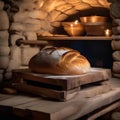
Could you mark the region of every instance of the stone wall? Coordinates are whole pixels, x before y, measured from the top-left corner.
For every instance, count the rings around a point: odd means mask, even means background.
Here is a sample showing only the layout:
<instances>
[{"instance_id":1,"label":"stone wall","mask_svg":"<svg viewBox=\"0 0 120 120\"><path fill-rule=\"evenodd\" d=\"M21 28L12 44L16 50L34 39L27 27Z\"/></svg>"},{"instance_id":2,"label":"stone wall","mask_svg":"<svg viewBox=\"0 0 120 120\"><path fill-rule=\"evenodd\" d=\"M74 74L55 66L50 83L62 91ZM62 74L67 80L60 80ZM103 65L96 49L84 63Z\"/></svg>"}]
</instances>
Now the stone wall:
<instances>
[{"instance_id":1,"label":"stone wall","mask_svg":"<svg viewBox=\"0 0 120 120\"><path fill-rule=\"evenodd\" d=\"M113 34L113 38L115 39L113 39L111 44L112 48L114 51L112 55L114 60L113 65L113 70L112 68L113 74L115 77L119 77L120 79L120 12L119 14L120 8L120 1L118 0L108 0L113 3L112 4L110 7L111 15L113 19L113 29L112 27Z\"/></svg>"},{"instance_id":2,"label":"stone wall","mask_svg":"<svg viewBox=\"0 0 120 120\"><path fill-rule=\"evenodd\" d=\"M63 21L69 17L69 16L79 12L83 10L90 9L96 7L105 8L109 9L111 4L106 1L108 0L1 0L0 3L0 13L1 17L0 19L0 23L4 23L0 25L0 81L8 79L12 78L11 77L11 72L13 69L24 68L22 67L27 67L29 61L31 57L39 51L39 47L35 46L26 45L16 46L16 40L21 39L29 41L32 40L37 40L37 36L38 34L42 36L52 36L55 29L60 26L60 22ZM116 17L119 7L119 5L113 14L113 12L111 12L111 13L116 22L120 25L119 21L118 16ZM111 5L111 11L117 5L116 2L118 0L110 0L108 1L113 3L113 5ZM119 60L115 61L113 67L113 69L116 64L119 64ZM118 53L114 53L113 56L117 54L118 57L119 51L116 52ZM115 42L119 42L118 38L117 40L112 41ZM119 29L119 27L116 28Z\"/></svg>"},{"instance_id":3,"label":"stone wall","mask_svg":"<svg viewBox=\"0 0 120 120\"><path fill-rule=\"evenodd\" d=\"M4 6L4 2L2 1L0 1L0 83L2 81L4 72L5 72L5 68L6 70L9 64L10 59L8 58L10 58L9 53L10 53L10 49L8 40L9 36L8 30L9 26L9 19L7 13L3 10Z\"/></svg>"}]
</instances>

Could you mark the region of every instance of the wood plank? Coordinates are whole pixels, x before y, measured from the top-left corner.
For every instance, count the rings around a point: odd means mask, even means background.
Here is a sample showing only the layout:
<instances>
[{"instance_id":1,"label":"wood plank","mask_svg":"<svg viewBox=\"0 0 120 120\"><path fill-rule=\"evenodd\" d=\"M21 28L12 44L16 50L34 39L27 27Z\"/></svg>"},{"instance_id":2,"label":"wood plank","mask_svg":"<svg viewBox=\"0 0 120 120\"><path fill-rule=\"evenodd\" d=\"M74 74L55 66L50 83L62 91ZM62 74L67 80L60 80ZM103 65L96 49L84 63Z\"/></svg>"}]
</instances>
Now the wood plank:
<instances>
[{"instance_id":1,"label":"wood plank","mask_svg":"<svg viewBox=\"0 0 120 120\"><path fill-rule=\"evenodd\" d=\"M19 70L18 72L16 71L14 71L14 76L15 72L16 72L17 76L20 76L17 78L13 76L13 79L16 81L17 80L15 79L20 79L19 81L21 82L21 80L22 79L34 81L52 85L54 85L62 87L63 90L69 90L77 87L81 85L87 84L93 82L95 82L103 80L107 80L111 77L111 73L110 69L95 68L91 68L90 72L86 73L87 74L77 75L55 75L39 74L31 73L31 72L27 70L26 73L24 70L23 72ZM20 77L22 77L22 78L21 78Z\"/></svg>"},{"instance_id":2,"label":"wood plank","mask_svg":"<svg viewBox=\"0 0 120 120\"><path fill-rule=\"evenodd\" d=\"M46 100L45 99L37 98L35 100L27 102L28 103L24 103L19 105L15 105L14 108L20 109L24 110L30 108L28 107L37 106L43 106L47 103L45 102ZM48 101L47 102L48 104Z\"/></svg>"},{"instance_id":3,"label":"wood plank","mask_svg":"<svg viewBox=\"0 0 120 120\"><path fill-rule=\"evenodd\" d=\"M26 92L31 93L35 95L39 95L43 97L48 99L52 99L61 101L65 101L71 99L72 98L79 92L80 88L79 87L72 90L66 91L59 91L52 89L38 87L30 85L22 84L18 84L14 85L14 87L17 88L15 89L28 93Z\"/></svg>"},{"instance_id":4,"label":"wood plank","mask_svg":"<svg viewBox=\"0 0 120 120\"><path fill-rule=\"evenodd\" d=\"M10 98L11 98L16 95L10 95L0 94L0 101Z\"/></svg>"},{"instance_id":5,"label":"wood plank","mask_svg":"<svg viewBox=\"0 0 120 120\"><path fill-rule=\"evenodd\" d=\"M33 40L28 41L28 40L19 39L16 41L16 45L20 46L21 44L28 45L39 45L43 46L44 45L48 45L48 42L47 41L43 41Z\"/></svg>"},{"instance_id":6,"label":"wood plank","mask_svg":"<svg viewBox=\"0 0 120 120\"><path fill-rule=\"evenodd\" d=\"M109 84L107 84L96 86L89 87L83 90L79 91L79 95L81 95L81 98L86 97L84 98L89 98L94 97L101 94L108 92L111 92L109 91L113 90L113 86L112 85L108 83Z\"/></svg>"},{"instance_id":7,"label":"wood plank","mask_svg":"<svg viewBox=\"0 0 120 120\"><path fill-rule=\"evenodd\" d=\"M112 37L108 36L96 36L98 37L94 36L47 36L41 37L43 36L38 36L38 40L43 40L54 41L63 40L61 41L70 40L112 40Z\"/></svg>"},{"instance_id":8,"label":"wood plank","mask_svg":"<svg viewBox=\"0 0 120 120\"><path fill-rule=\"evenodd\" d=\"M13 81L21 83L21 81L22 83L24 79L27 80L35 81L38 82L45 83L58 86L63 86L61 87L66 88L67 81L63 79L56 79L50 78L46 78L46 75L44 74L39 74L31 73L28 69L22 70L24 69L20 70L21 69L13 71ZM17 79L16 77L17 75Z\"/></svg>"},{"instance_id":9,"label":"wood plank","mask_svg":"<svg viewBox=\"0 0 120 120\"><path fill-rule=\"evenodd\" d=\"M85 76L83 78L81 78L81 85L87 84L92 82L96 82L101 80L107 80L111 78L111 70L110 69L104 69L104 68L91 68L91 72L87 74L89 74L89 76ZM92 76L92 74L95 74ZM93 78L93 77L95 77ZM88 77L88 78L87 78ZM87 79L87 80L86 80Z\"/></svg>"},{"instance_id":10,"label":"wood plank","mask_svg":"<svg viewBox=\"0 0 120 120\"><path fill-rule=\"evenodd\" d=\"M99 108L102 108L99 106L104 106L109 104L117 100L120 100L120 87L119 89L115 89L111 91L100 95L89 99L82 110L81 108L81 112L80 110L77 114L75 114L71 117L70 118L70 119L74 119L79 117L77 116L81 117L79 116L87 115L87 114L91 112L89 111L93 111ZM65 120L69 120L69 117L68 118Z\"/></svg>"},{"instance_id":11,"label":"wood plank","mask_svg":"<svg viewBox=\"0 0 120 120\"><path fill-rule=\"evenodd\" d=\"M94 120L99 117L117 108L120 107L120 101L119 101L115 103L114 103L106 108L105 108L97 113L89 117L87 120Z\"/></svg>"},{"instance_id":12,"label":"wood plank","mask_svg":"<svg viewBox=\"0 0 120 120\"><path fill-rule=\"evenodd\" d=\"M80 94L81 96L81 98L86 97L95 97L93 96L98 95L109 91L113 89L113 88L109 81L104 82L98 83L101 85L96 85L83 88L82 87L81 91L79 87L74 89L72 89L68 91L56 91L58 90L44 88L32 86L31 85L19 84L15 86L17 90L19 90L27 93L31 93L35 95L39 95L43 97L44 98L48 99L52 99L62 101L64 101L72 99L77 95Z\"/></svg>"},{"instance_id":13,"label":"wood plank","mask_svg":"<svg viewBox=\"0 0 120 120\"><path fill-rule=\"evenodd\" d=\"M81 98L80 94L79 94L72 99L68 101L64 102L60 102L48 100L43 99L39 97L33 97L20 95L16 95L16 96L20 96L16 98L24 101L25 97L26 97L26 99L31 99L28 103L27 100L25 100L27 102L19 102L22 104L14 104L12 103L16 100L14 96L14 101L7 99L5 101L3 105L0 100L0 108L1 106L5 108L8 106L9 107L13 107L13 109L14 111L21 110L25 111L26 114L23 115L28 115L33 116L33 118L41 118L45 120L44 118L46 118L46 120L57 120L55 119L64 120L74 120L79 118L84 115L86 115L91 112L102 107L110 104L118 100L120 100L120 86L118 86L119 84L118 83L116 88L116 84L113 85L115 85L113 89L113 90L110 91L93 97L91 98ZM110 81L113 82L117 81L119 83L120 81L115 79L114 79ZM9 100L9 104L7 103ZM1 101L3 102L5 100ZM22 117L22 114L20 114L21 115ZM6 94L5 96L7 96ZM17 112L16 114L18 114ZM47 115L47 119L46 117Z\"/></svg>"},{"instance_id":14,"label":"wood plank","mask_svg":"<svg viewBox=\"0 0 120 120\"><path fill-rule=\"evenodd\" d=\"M50 120L54 120L59 119L68 120L73 119L73 120L89 113L99 108L101 108L101 106L104 106L109 104L115 101L120 99L120 88L118 88L111 91L91 98L83 98L82 100L80 95L79 95L70 100L66 102L59 102L55 101L45 100L40 99L40 103L28 106L26 106L24 110L27 112L28 111L36 118L35 116L38 116L38 119L41 115L44 119L44 115L48 115ZM21 110L21 109L20 105L26 104L27 102L26 103L18 104L13 104L13 103L8 105L6 101L4 105L4 106L13 106L14 110ZM24 96L20 96L21 101L24 98ZM37 101L37 99L34 98L33 102ZM31 98L28 96L26 96L29 100ZM0 101L0 106L3 105ZM38 113L40 112L41 114ZM32 98L34 97L30 97ZM32 102L31 100L30 102ZM39 98L38 100L39 101Z\"/></svg>"},{"instance_id":15,"label":"wood plank","mask_svg":"<svg viewBox=\"0 0 120 120\"><path fill-rule=\"evenodd\" d=\"M45 113L49 113L51 116L51 120L62 119L68 120L73 119L73 120L89 113L93 111L102 106L107 105L119 99L120 99L120 89L115 89L111 91L94 97L93 98L85 99L81 99L81 95L80 97L79 95L75 97L76 98L70 100L66 102L53 102L46 104L43 106L38 106L40 105L30 107L27 109L34 111L39 111Z\"/></svg>"},{"instance_id":16,"label":"wood plank","mask_svg":"<svg viewBox=\"0 0 120 120\"><path fill-rule=\"evenodd\" d=\"M26 72L25 70L17 70L13 72L13 78L12 87L13 87L18 90L21 91L28 93L31 93L35 95L39 95L43 97L48 99L52 99L61 101L65 101L70 99L74 97L78 94L79 90L81 92L80 87L84 88L82 86L87 84L87 87L89 83L94 83L93 86L97 81L97 86L99 83L100 87L102 86L102 88L104 87L104 89L101 89L98 87L96 87L96 91L95 94L92 92L94 94L89 94L93 96L95 96L94 95L102 92L106 92L105 91L108 87L106 84L106 89L105 88L105 87L101 85L102 81L108 81L108 77L109 79L111 77L111 73L110 69L94 68L92 68L91 71L85 74L79 75L53 75L41 74L31 73L27 68ZM97 88L98 88L100 89L97 90ZM101 92L97 92L99 91Z\"/></svg>"},{"instance_id":17,"label":"wood plank","mask_svg":"<svg viewBox=\"0 0 120 120\"><path fill-rule=\"evenodd\" d=\"M16 96L8 98L7 98L4 100L0 101L0 105L11 106L19 105L25 103L30 102L28 101L32 101L36 98L34 98L27 96L19 95L18 97L16 94Z\"/></svg>"}]
</instances>

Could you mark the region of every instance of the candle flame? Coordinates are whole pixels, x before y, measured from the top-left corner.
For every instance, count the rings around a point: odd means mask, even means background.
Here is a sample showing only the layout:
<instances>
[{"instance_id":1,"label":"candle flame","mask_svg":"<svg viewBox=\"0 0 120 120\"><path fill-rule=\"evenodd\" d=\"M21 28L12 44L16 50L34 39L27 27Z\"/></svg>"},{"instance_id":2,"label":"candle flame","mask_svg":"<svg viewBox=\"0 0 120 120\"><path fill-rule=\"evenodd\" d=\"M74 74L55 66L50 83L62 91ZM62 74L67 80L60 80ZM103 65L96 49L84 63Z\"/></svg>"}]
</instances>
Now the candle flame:
<instances>
[{"instance_id":1,"label":"candle flame","mask_svg":"<svg viewBox=\"0 0 120 120\"><path fill-rule=\"evenodd\" d=\"M74 24L78 24L78 20L75 20Z\"/></svg>"},{"instance_id":2,"label":"candle flame","mask_svg":"<svg viewBox=\"0 0 120 120\"><path fill-rule=\"evenodd\" d=\"M108 36L110 36L111 32L109 29L106 29L105 31L105 35Z\"/></svg>"}]
</instances>

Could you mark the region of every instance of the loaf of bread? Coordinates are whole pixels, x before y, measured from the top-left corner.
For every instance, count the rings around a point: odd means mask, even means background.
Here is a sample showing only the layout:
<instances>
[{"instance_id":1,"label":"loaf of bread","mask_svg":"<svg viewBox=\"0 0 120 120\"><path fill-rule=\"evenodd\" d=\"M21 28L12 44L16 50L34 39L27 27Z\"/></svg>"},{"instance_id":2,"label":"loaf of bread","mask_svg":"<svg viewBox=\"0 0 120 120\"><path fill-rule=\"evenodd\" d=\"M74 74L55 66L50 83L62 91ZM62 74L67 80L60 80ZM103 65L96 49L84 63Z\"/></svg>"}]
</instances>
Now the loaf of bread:
<instances>
[{"instance_id":1,"label":"loaf of bread","mask_svg":"<svg viewBox=\"0 0 120 120\"><path fill-rule=\"evenodd\" d=\"M88 60L82 55L77 51L70 48L63 47L59 47L47 46L40 50L40 52L31 58L29 62L29 67L30 71L38 73L52 74L67 75L73 75L82 74L90 71L90 64Z\"/></svg>"}]
</instances>

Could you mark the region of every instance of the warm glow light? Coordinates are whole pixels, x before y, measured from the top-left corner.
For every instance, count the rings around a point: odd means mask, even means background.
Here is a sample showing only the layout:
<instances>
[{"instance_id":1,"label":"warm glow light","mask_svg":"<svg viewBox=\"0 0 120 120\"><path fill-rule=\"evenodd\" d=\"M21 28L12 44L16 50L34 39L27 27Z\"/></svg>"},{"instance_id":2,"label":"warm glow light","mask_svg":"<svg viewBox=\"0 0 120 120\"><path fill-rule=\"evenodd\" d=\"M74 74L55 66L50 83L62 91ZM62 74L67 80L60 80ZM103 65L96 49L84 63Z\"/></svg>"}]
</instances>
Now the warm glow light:
<instances>
[{"instance_id":1,"label":"warm glow light","mask_svg":"<svg viewBox=\"0 0 120 120\"><path fill-rule=\"evenodd\" d=\"M71 27L73 27L73 24L70 24Z\"/></svg>"},{"instance_id":2,"label":"warm glow light","mask_svg":"<svg viewBox=\"0 0 120 120\"><path fill-rule=\"evenodd\" d=\"M111 30L107 29L105 31L105 35L108 36L112 35L111 34Z\"/></svg>"},{"instance_id":3,"label":"warm glow light","mask_svg":"<svg viewBox=\"0 0 120 120\"><path fill-rule=\"evenodd\" d=\"M75 20L74 24L78 24L78 20Z\"/></svg>"},{"instance_id":4,"label":"warm glow light","mask_svg":"<svg viewBox=\"0 0 120 120\"><path fill-rule=\"evenodd\" d=\"M93 23L96 22L96 16L92 16L92 21Z\"/></svg>"}]
</instances>

